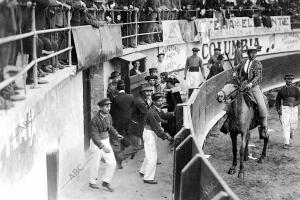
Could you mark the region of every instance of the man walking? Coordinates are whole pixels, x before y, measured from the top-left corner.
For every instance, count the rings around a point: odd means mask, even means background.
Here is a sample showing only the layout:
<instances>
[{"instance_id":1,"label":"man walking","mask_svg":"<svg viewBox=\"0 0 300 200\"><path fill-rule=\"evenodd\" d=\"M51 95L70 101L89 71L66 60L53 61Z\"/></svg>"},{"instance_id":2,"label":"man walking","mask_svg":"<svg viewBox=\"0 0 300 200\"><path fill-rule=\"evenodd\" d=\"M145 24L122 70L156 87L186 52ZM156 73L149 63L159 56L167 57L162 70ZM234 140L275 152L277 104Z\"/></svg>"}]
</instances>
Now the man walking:
<instances>
[{"instance_id":1,"label":"man walking","mask_svg":"<svg viewBox=\"0 0 300 200\"><path fill-rule=\"evenodd\" d=\"M119 80L117 84L117 88L118 92L115 97L112 101L110 115L111 113L113 124L113 126L118 132L120 134L124 137L127 138L128 123L129 123L132 110L132 109L134 105L134 99L132 95L130 94L125 93L125 83L123 80ZM120 144L124 144L122 140L122 143L118 138L114 137L111 137L111 143L113 148L117 163L117 167L121 169L123 168L122 164L122 160L119 156L119 155L122 151L124 147L124 146Z\"/></svg>"},{"instance_id":2,"label":"man walking","mask_svg":"<svg viewBox=\"0 0 300 200\"><path fill-rule=\"evenodd\" d=\"M189 88L194 88L199 86L199 84L205 81L205 74L203 65L202 60L199 56L197 56L199 49L197 48L193 48L192 51L193 51L193 55L187 58L186 63L184 74L184 80L188 79L187 82Z\"/></svg>"},{"instance_id":3,"label":"man walking","mask_svg":"<svg viewBox=\"0 0 300 200\"><path fill-rule=\"evenodd\" d=\"M109 115L111 101L107 97L98 103L100 110L92 120L91 125L91 136L90 134L92 140L90 144L90 149L93 157L90 163L90 179L89 186L94 189L99 189L97 184L99 165L102 157L105 161L106 165L102 180L102 186L106 188L113 193L113 190L110 184L114 174L116 166L116 162L114 154L112 148L110 144L109 137L110 135L115 137L121 140L124 136L119 135L117 131L113 128L112 124L112 120L110 114Z\"/></svg>"},{"instance_id":4,"label":"man walking","mask_svg":"<svg viewBox=\"0 0 300 200\"><path fill-rule=\"evenodd\" d=\"M290 139L292 139L298 123L298 105L300 102L300 94L299 89L295 86L292 85L292 81L294 78L293 74L286 74L285 77L286 85L283 87L281 89L278 93L276 99L276 109L279 115L281 122L283 130L284 144L283 148L288 149L290 145Z\"/></svg>"},{"instance_id":5,"label":"man walking","mask_svg":"<svg viewBox=\"0 0 300 200\"><path fill-rule=\"evenodd\" d=\"M153 102L146 116L145 127L143 133L144 146L145 152L145 156L144 161L140 169L140 175L144 177L144 183L151 184L157 184L157 183L154 179L156 170L157 158L157 137L159 137L164 140L166 139L170 141L172 141L172 137L168 134L164 132L163 128L161 126L161 122L162 120L160 116L163 114L160 110L163 101L162 98L163 97L161 93L156 93L152 95L152 100Z\"/></svg>"},{"instance_id":6,"label":"man walking","mask_svg":"<svg viewBox=\"0 0 300 200\"><path fill-rule=\"evenodd\" d=\"M152 87L147 83L141 84L141 88L138 96L135 97L134 101L134 105L132 109L131 117L128 126L128 138L130 141L130 146L123 151L119 154L120 159L124 160L130 156L134 156L140 149L141 139L143 133L146 115L151 104L151 95L153 91L153 87Z\"/></svg>"}]
</instances>

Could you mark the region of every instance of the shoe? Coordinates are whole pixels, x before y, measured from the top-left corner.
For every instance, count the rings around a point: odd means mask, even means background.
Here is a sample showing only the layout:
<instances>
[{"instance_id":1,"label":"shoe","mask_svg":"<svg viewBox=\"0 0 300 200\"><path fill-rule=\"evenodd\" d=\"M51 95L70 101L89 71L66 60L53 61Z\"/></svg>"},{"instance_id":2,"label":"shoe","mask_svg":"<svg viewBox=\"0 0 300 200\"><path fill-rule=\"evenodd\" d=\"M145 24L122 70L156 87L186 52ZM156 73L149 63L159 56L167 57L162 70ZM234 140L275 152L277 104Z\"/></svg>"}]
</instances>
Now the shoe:
<instances>
[{"instance_id":1,"label":"shoe","mask_svg":"<svg viewBox=\"0 0 300 200\"><path fill-rule=\"evenodd\" d=\"M109 183L105 182L104 183L103 181L102 186L106 188L111 192L113 192L114 191L112 187L111 187Z\"/></svg>"},{"instance_id":2,"label":"shoe","mask_svg":"<svg viewBox=\"0 0 300 200\"><path fill-rule=\"evenodd\" d=\"M289 149L289 144L284 144L283 149Z\"/></svg>"},{"instance_id":3,"label":"shoe","mask_svg":"<svg viewBox=\"0 0 300 200\"><path fill-rule=\"evenodd\" d=\"M161 165L163 163L159 161L158 160L156 164L159 165Z\"/></svg>"},{"instance_id":4,"label":"shoe","mask_svg":"<svg viewBox=\"0 0 300 200\"><path fill-rule=\"evenodd\" d=\"M157 184L157 181L151 180L144 180L144 183L151 184Z\"/></svg>"},{"instance_id":5,"label":"shoe","mask_svg":"<svg viewBox=\"0 0 300 200\"><path fill-rule=\"evenodd\" d=\"M139 172L140 177L144 177L144 174L141 172Z\"/></svg>"},{"instance_id":6,"label":"shoe","mask_svg":"<svg viewBox=\"0 0 300 200\"><path fill-rule=\"evenodd\" d=\"M99 189L99 186L97 184L93 184L89 183L89 187L93 189Z\"/></svg>"},{"instance_id":7,"label":"shoe","mask_svg":"<svg viewBox=\"0 0 300 200\"><path fill-rule=\"evenodd\" d=\"M123 169L122 162L123 161L117 161L117 168L119 169Z\"/></svg>"}]
</instances>

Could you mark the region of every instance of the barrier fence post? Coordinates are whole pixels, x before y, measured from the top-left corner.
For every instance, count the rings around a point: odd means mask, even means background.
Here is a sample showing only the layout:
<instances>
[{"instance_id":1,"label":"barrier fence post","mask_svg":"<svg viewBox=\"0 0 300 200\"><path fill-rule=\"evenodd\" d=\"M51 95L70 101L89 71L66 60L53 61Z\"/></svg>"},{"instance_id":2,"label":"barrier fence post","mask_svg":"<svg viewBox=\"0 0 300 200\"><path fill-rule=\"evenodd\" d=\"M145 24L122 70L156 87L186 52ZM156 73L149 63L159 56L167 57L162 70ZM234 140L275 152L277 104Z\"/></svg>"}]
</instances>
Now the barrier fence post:
<instances>
[{"instance_id":1,"label":"barrier fence post","mask_svg":"<svg viewBox=\"0 0 300 200\"><path fill-rule=\"evenodd\" d=\"M174 178L173 182L174 200L179 200L180 194L181 171L184 167L192 158L192 148L193 140L191 135L184 139L184 141L175 149L174 154L174 172L173 176ZM186 135L186 132L182 132L185 133ZM190 132L189 129L188 132Z\"/></svg>"},{"instance_id":2,"label":"barrier fence post","mask_svg":"<svg viewBox=\"0 0 300 200\"><path fill-rule=\"evenodd\" d=\"M48 200L56 200L58 195L58 181L59 171L58 173L59 167L59 151L57 150L51 150L53 151L48 151L46 154L46 159L47 177L47 184L48 196Z\"/></svg>"},{"instance_id":3,"label":"barrier fence post","mask_svg":"<svg viewBox=\"0 0 300 200\"><path fill-rule=\"evenodd\" d=\"M181 172L180 191L180 195L179 200L202 200L201 195L202 192L200 188L201 188L200 178L201 176L201 158L199 154L194 156L190 162L183 168Z\"/></svg>"}]
</instances>

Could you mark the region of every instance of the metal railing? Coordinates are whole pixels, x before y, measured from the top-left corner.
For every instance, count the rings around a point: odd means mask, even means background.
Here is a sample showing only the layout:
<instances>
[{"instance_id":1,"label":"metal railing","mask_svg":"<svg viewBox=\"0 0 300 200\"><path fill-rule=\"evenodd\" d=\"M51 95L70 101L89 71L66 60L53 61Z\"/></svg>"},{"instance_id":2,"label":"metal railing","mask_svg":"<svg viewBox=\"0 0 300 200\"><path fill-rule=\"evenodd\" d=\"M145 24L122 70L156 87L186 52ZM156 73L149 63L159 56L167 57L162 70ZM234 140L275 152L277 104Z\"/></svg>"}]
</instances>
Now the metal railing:
<instances>
[{"instance_id":1,"label":"metal railing","mask_svg":"<svg viewBox=\"0 0 300 200\"><path fill-rule=\"evenodd\" d=\"M19 40L25 39L31 37L32 37L32 58L30 63L24 66L20 66L23 68L17 75L4 80L4 81L0 82L0 91L2 90L32 68L33 68L33 87L36 88L38 84L38 63L56 56L63 53L68 52L68 65L71 66L72 64L72 57L71 52L72 48L71 43L71 26L70 22L71 18L71 7L65 4L61 3L60 6L67 9L67 27L61 28L42 30L36 30L36 16L35 18L36 10L36 4L37 3L33 2L27 5L31 10L31 30L30 32L17 35L7 36L9 37L0 38L0 45L2 45ZM68 47L67 47L51 54L37 58L37 41L38 35L48 33L59 32L61 31L68 31ZM21 52L22 56L24 54L23 49ZM16 6L22 6L21 4ZM4 65L0 67L5 67Z\"/></svg>"}]
</instances>

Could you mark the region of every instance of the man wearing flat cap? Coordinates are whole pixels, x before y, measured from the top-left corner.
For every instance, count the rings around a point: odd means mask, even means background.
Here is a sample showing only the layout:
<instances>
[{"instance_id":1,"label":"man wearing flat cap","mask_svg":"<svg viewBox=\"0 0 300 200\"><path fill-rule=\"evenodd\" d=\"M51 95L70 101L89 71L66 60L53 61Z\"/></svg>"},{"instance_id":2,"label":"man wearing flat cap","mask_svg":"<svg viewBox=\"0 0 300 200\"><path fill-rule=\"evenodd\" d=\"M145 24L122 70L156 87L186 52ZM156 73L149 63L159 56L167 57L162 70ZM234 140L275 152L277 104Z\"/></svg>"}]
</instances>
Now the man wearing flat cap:
<instances>
[{"instance_id":1,"label":"man wearing flat cap","mask_svg":"<svg viewBox=\"0 0 300 200\"><path fill-rule=\"evenodd\" d=\"M184 74L184 80L188 79L187 80L187 84L189 88L194 88L199 86L200 84L201 83L205 81L205 77L203 63L201 58L197 55L199 50L198 48L193 48L192 51L193 51L193 55L187 58L186 63Z\"/></svg>"},{"instance_id":2,"label":"man wearing flat cap","mask_svg":"<svg viewBox=\"0 0 300 200\"><path fill-rule=\"evenodd\" d=\"M158 77L155 75L148 75L150 76L146 76L145 78L146 82L147 80L149 84L152 88L153 86L153 93L161 92L161 87L157 80L158 80Z\"/></svg>"},{"instance_id":3,"label":"man wearing flat cap","mask_svg":"<svg viewBox=\"0 0 300 200\"><path fill-rule=\"evenodd\" d=\"M167 67L166 63L164 59L165 55L164 53L159 53L157 56L158 60L157 61L153 63L152 68L157 68L159 73L165 72L167 71Z\"/></svg>"},{"instance_id":4,"label":"man wearing flat cap","mask_svg":"<svg viewBox=\"0 0 300 200\"><path fill-rule=\"evenodd\" d=\"M110 142L110 136L116 137L121 140L124 137L116 131L112 125L112 119L110 113L109 115L111 102L109 98L105 98L98 103L100 109L98 113L94 116L91 122L91 131L90 138L91 136L90 149L93 155L92 159L90 163L90 177L89 186L94 189L99 189L97 184L99 165L102 157L105 161L106 165L104 173L102 179L102 186L106 188L113 193L113 190L110 184L114 174L116 167L116 162L114 154Z\"/></svg>"},{"instance_id":5,"label":"man wearing flat cap","mask_svg":"<svg viewBox=\"0 0 300 200\"><path fill-rule=\"evenodd\" d=\"M265 139L268 138L267 127L267 120L268 112L267 107L264 100L264 97L259 85L261 83L262 79L262 65L260 61L256 60L257 52L261 50L260 47L254 46L248 46L246 50L248 57L248 58L242 60L237 66L237 71L236 69L237 74L235 72L233 76L235 78L237 75L241 80L245 80L246 88L251 92L257 103L258 107L260 123L260 129L259 127L260 137L261 139Z\"/></svg>"},{"instance_id":6,"label":"man wearing flat cap","mask_svg":"<svg viewBox=\"0 0 300 200\"><path fill-rule=\"evenodd\" d=\"M140 91L138 95L134 97L134 105L132 109L131 116L128 125L128 137L130 141L130 146L120 153L119 156L123 160L129 157L130 156L134 156L141 148L141 141L142 135L144 128L145 118L152 101L151 100L151 95L153 91L153 87L152 87L147 83L143 83L140 87Z\"/></svg>"},{"instance_id":7,"label":"man wearing flat cap","mask_svg":"<svg viewBox=\"0 0 300 200\"><path fill-rule=\"evenodd\" d=\"M164 140L166 139L172 142L172 137L163 130L161 124L163 112L161 112L160 108L162 104L162 93L155 93L151 96L152 100L152 104L147 113L145 120L145 124L143 134L144 146L145 152L145 156L144 161L141 167L139 172L142 177L143 175L144 183L151 184L158 184L154 179L156 170L157 160L157 136ZM163 114L166 115L172 115L174 114L168 113ZM164 116L167 117L169 116Z\"/></svg>"},{"instance_id":8,"label":"man wearing flat cap","mask_svg":"<svg viewBox=\"0 0 300 200\"><path fill-rule=\"evenodd\" d=\"M217 57L217 62L213 62L212 66L211 64L209 75L207 76L207 80L216 75L222 72L223 70L224 72L223 64L224 66L224 56L221 54L220 53Z\"/></svg>"},{"instance_id":9,"label":"man wearing flat cap","mask_svg":"<svg viewBox=\"0 0 300 200\"><path fill-rule=\"evenodd\" d=\"M281 123L283 130L284 144L283 148L288 149L290 145L290 139L292 139L298 123L298 106L300 102L300 93L298 88L292 84L293 78L294 80L294 75L292 74L286 74L285 77L286 85L280 89L280 90L277 95L276 100L276 109L279 115L281 122Z\"/></svg>"},{"instance_id":10,"label":"man wearing flat cap","mask_svg":"<svg viewBox=\"0 0 300 200\"><path fill-rule=\"evenodd\" d=\"M117 71L113 71L115 72L112 72L110 77L109 78L111 81L108 86L107 92L107 96L112 100L118 92L117 87L117 83L120 79L121 81L121 76L119 72Z\"/></svg>"},{"instance_id":11,"label":"man wearing flat cap","mask_svg":"<svg viewBox=\"0 0 300 200\"><path fill-rule=\"evenodd\" d=\"M213 65L218 63L218 57L221 53L221 49L219 48L215 48L214 51L214 55L212 55L208 61L208 63L207 67L210 71L212 66Z\"/></svg>"}]
</instances>

